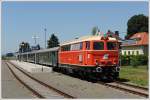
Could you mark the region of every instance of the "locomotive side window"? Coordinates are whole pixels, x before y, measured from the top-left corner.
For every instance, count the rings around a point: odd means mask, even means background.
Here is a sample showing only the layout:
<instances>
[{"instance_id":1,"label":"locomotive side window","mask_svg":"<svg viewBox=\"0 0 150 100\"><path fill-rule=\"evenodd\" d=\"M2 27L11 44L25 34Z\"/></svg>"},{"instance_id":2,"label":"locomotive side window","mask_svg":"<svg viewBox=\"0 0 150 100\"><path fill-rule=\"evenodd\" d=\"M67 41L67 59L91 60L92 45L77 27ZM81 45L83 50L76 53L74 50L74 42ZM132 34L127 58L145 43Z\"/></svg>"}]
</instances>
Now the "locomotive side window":
<instances>
[{"instance_id":1,"label":"locomotive side window","mask_svg":"<svg viewBox=\"0 0 150 100\"><path fill-rule=\"evenodd\" d=\"M110 50L116 50L117 48L117 43L115 42L107 42L107 49Z\"/></svg>"},{"instance_id":2,"label":"locomotive side window","mask_svg":"<svg viewBox=\"0 0 150 100\"><path fill-rule=\"evenodd\" d=\"M79 43L71 44L71 50L82 50L83 44L82 46L82 42Z\"/></svg>"},{"instance_id":3,"label":"locomotive side window","mask_svg":"<svg viewBox=\"0 0 150 100\"><path fill-rule=\"evenodd\" d=\"M94 42L93 47L94 50L104 50L104 43L102 42Z\"/></svg>"},{"instance_id":4,"label":"locomotive side window","mask_svg":"<svg viewBox=\"0 0 150 100\"><path fill-rule=\"evenodd\" d=\"M86 41L86 50L90 50L90 41Z\"/></svg>"}]
</instances>

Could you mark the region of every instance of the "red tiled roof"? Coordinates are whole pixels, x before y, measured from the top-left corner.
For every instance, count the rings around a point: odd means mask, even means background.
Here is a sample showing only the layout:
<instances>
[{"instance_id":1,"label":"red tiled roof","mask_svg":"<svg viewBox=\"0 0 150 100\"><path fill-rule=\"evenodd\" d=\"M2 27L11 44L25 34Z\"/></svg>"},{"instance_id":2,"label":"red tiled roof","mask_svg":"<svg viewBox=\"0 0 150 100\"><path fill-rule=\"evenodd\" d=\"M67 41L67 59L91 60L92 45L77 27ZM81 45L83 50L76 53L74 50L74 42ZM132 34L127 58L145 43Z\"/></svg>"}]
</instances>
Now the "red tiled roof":
<instances>
[{"instance_id":1,"label":"red tiled roof","mask_svg":"<svg viewBox=\"0 0 150 100\"><path fill-rule=\"evenodd\" d=\"M121 45L124 46L130 46L137 45L135 46L140 45L148 45L148 37L149 39L148 34L149 33L143 32L139 33L137 33L130 37L130 39L140 39L135 43L137 44L130 44L132 45L127 44Z\"/></svg>"}]
</instances>

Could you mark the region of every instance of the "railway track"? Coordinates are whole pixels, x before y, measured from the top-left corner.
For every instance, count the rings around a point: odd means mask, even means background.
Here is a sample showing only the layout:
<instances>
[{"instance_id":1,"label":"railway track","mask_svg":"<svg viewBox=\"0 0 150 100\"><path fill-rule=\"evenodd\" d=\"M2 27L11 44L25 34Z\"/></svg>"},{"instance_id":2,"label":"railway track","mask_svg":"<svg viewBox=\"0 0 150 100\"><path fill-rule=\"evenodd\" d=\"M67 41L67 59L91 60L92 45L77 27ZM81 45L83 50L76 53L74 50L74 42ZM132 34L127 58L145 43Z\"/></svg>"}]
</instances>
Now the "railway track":
<instances>
[{"instance_id":1,"label":"railway track","mask_svg":"<svg viewBox=\"0 0 150 100\"><path fill-rule=\"evenodd\" d=\"M8 67L16 78L18 80L26 87L34 94L39 98L46 98L45 96L33 89L20 79L15 73L12 69L9 64L10 64L16 69L21 72L25 75L32 79L33 80L37 82L47 88L49 88L49 89L54 91L66 98L76 98L72 96L67 94L68 93L65 93L45 83L31 76L27 73L22 70L12 63L11 62L7 62L5 63L9 66ZM97 83L110 87L118 89L124 91L132 93L138 95L145 97L148 97L149 96L148 92L148 88L145 88L129 84L120 82L118 81L113 82L109 83L105 83L100 81L100 82Z\"/></svg>"},{"instance_id":2,"label":"railway track","mask_svg":"<svg viewBox=\"0 0 150 100\"><path fill-rule=\"evenodd\" d=\"M27 73L22 70L12 63L7 61L7 62L5 61L6 64L11 72L18 81L22 84L35 95L39 98L50 98L48 97L53 98L76 98L68 94L53 87L33 77Z\"/></svg>"},{"instance_id":3,"label":"railway track","mask_svg":"<svg viewBox=\"0 0 150 100\"><path fill-rule=\"evenodd\" d=\"M116 82L106 83L102 82L98 82L99 84L103 84L103 85L118 89L124 91L132 93L138 95L148 98L149 95L148 88L141 87L129 84L120 82L118 81L114 81Z\"/></svg>"}]
</instances>

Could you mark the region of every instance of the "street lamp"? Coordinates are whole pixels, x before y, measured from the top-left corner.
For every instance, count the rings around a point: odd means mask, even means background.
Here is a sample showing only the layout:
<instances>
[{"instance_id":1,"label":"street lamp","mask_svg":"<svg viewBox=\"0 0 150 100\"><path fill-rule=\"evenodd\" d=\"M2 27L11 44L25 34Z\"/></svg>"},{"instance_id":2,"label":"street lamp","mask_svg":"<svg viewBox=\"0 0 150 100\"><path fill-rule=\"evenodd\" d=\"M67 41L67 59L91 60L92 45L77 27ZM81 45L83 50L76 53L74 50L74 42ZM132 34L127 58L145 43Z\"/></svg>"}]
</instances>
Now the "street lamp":
<instances>
[{"instance_id":1,"label":"street lamp","mask_svg":"<svg viewBox=\"0 0 150 100\"><path fill-rule=\"evenodd\" d=\"M23 54L22 56L23 50L24 46L23 48L24 44L25 43L21 43L20 46L21 50L20 55L20 62L21 60L23 57L22 58Z\"/></svg>"},{"instance_id":2,"label":"street lamp","mask_svg":"<svg viewBox=\"0 0 150 100\"><path fill-rule=\"evenodd\" d=\"M46 28L44 29L45 33L45 49L46 47L46 33L47 29Z\"/></svg>"},{"instance_id":3,"label":"street lamp","mask_svg":"<svg viewBox=\"0 0 150 100\"><path fill-rule=\"evenodd\" d=\"M35 42L35 46L36 44L36 39L40 38L35 35L31 38L33 38Z\"/></svg>"}]
</instances>

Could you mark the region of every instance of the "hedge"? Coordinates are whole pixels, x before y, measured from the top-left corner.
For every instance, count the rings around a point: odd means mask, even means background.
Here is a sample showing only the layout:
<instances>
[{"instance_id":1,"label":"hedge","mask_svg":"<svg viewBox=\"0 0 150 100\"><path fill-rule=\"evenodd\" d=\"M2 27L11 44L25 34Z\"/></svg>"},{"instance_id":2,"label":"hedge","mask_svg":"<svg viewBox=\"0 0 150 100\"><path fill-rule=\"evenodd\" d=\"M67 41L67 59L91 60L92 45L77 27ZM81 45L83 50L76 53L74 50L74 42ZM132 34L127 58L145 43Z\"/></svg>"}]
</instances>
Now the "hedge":
<instances>
[{"instance_id":1,"label":"hedge","mask_svg":"<svg viewBox=\"0 0 150 100\"><path fill-rule=\"evenodd\" d=\"M121 65L125 66L129 66L130 65L135 67L139 65L147 65L148 63L148 56L144 55L122 55L121 58Z\"/></svg>"}]
</instances>

